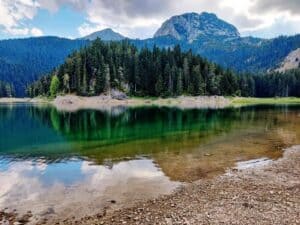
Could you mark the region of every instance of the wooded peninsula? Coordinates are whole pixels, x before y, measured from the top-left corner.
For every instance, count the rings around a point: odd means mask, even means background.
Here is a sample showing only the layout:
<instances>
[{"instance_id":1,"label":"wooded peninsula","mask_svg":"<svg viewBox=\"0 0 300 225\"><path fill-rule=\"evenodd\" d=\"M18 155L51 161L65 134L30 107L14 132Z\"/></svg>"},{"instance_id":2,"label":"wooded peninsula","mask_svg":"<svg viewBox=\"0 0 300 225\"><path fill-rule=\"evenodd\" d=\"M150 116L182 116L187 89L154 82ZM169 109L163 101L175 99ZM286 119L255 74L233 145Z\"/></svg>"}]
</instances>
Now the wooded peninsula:
<instances>
[{"instance_id":1,"label":"wooded peninsula","mask_svg":"<svg viewBox=\"0 0 300 225\"><path fill-rule=\"evenodd\" d=\"M73 53L66 59L65 63L55 69L49 74L27 87L27 93L29 97L44 96L49 96L54 97L60 94L66 94L70 93L82 96L95 96L103 93L107 93L112 89L118 89L132 96L138 96L173 97L183 95L189 95L193 96L202 95L238 96L249 97L287 97L289 96L300 97L300 72L298 69L289 71L285 73L272 72L265 74L239 74L210 62L191 51L183 52L179 45L173 48L161 49L155 46L150 51L146 46L139 50L127 41L117 42L104 42L97 38L91 45Z\"/></svg>"}]
</instances>

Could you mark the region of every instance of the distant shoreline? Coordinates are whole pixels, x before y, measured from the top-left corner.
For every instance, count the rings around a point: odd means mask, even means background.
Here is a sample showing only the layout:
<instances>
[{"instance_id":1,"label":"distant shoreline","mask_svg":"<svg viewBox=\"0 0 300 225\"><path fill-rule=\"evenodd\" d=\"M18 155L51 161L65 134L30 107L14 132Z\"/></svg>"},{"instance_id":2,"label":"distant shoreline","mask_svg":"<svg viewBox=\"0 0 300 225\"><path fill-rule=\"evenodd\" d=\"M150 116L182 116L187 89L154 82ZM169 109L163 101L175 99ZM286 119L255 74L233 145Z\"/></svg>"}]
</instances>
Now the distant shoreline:
<instances>
[{"instance_id":1,"label":"distant shoreline","mask_svg":"<svg viewBox=\"0 0 300 225\"><path fill-rule=\"evenodd\" d=\"M176 107L184 109L199 108L223 108L228 106L231 104L231 100L227 98L220 96L198 96L194 97L188 96L182 96L175 98L145 98L133 97L122 99L123 100L114 99L109 96L101 95L102 96L85 97L73 95L66 95L64 96L58 96L53 100L45 98L0 98L0 104L16 104L20 103L39 104L48 104L53 106L61 111L75 111L83 109L87 109L104 110L109 109L115 107L137 107L148 106L171 107Z\"/></svg>"},{"instance_id":2,"label":"distant shoreline","mask_svg":"<svg viewBox=\"0 0 300 225\"><path fill-rule=\"evenodd\" d=\"M227 98L216 96L206 97L204 96L192 97L183 96L176 98L130 98L121 100L113 99L107 96L87 97L81 97L69 95L65 96L60 96L55 99L52 103L58 110L67 111L75 111L81 109L109 109L113 107L135 107L148 106L171 107L176 107L184 109L197 108L223 108L229 106L231 101Z\"/></svg>"},{"instance_id":3,"label":"distant shoreline","mask_svg":"<svg viewBox=\"0 0 300 225\"><path fill-rule=\"evenodd\" d=\"M83 109L109 109L113 107L135 107L148 106L171 107L176 107L184 109L192 109L211 108L215 109L229 107L235 107L251 105L268 104L275 104L279 105L290 104L300 104L300 98L291 97L283 98L258 98L236 97L210 96L184 96L168 98L146 98L132 97L120 100L114 99L109 96L100 95L102 96L85 97L73 95L57 96L54 100L47 98L0 98L0 104L16 104L20 103L39 104L49 104L61 111L75 111Z\"/></svg>"},{"instance_id":4,"label":"distant shoreline","mask_svg":"<svg viewBox=\"0 0 300 225\"><path fill-rule=\"evenodd\" d=\"M0 104L7 104L24 103L51 103L51 101L45 98L13 98L15 97L10 98L4 97L6 98L0 98Z\"/></svg>"}]
</instances>

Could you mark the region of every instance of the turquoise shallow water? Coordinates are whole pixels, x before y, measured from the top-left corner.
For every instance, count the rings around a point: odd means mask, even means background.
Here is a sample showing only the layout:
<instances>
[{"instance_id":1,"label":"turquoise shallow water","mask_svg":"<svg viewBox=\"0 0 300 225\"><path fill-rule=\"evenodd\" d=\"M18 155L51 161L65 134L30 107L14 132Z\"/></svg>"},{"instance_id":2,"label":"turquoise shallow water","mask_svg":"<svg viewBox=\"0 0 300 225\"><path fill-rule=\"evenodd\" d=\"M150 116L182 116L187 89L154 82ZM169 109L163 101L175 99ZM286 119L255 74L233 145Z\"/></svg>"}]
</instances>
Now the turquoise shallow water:
<instances>
[{"instance_id":1,"label":"turquoise shallow water","mask_svg":"<svg viewBox=\"0 0 300 225\"><path fill-rule=\"evenodd\" d=\"M182 182L191 181L216 175L224 172L228 168L234 166L236 162L264 157L274 159L280 157L282 153L281 149L299 143L300 135L300 106L258 106L239 108L196 110L182 110L174 108L163 108L153 107L128 109L120 107L107 111L85 110L71 113L59 112L55 108L20 104L11 106L7 105L0 105L0 209L5 207L27 209L29 205L38 213L42 214L50 207L59 213L72 205L74 213L80 213L80 206L89 205L89 213L105 205L112 198L124 203L129 199L151 197L170 192Z\"/></svg>"}]
</instances>

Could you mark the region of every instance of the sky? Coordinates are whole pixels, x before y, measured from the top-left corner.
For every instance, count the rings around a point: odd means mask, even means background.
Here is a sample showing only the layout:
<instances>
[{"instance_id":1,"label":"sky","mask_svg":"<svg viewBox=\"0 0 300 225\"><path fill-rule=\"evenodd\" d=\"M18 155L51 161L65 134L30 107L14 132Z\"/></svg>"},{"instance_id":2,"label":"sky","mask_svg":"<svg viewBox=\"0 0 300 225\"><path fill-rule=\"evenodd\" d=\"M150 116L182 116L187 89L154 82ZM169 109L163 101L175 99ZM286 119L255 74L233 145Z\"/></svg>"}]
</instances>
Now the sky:
<instances>
[{"instance_id":1,"label":"sky","mask_svg":"<svg viewBox=\"0 0 300 225\"><path fill-rule=\"evenodd\" d=\"M174 15L178 15L188 12L195 12L200 13L204 11L214 13L220 18L236 26L244 37L250 35L265 38L272 38L281 35L292 35L300 33L300 0L68 0L0 0L0 39L19 38L34 36L56 36L70 38L79 38L99 30L110 28L130 38L140 38L142 39L151 37L164 21Z\"/></svg>"}]
</instances>

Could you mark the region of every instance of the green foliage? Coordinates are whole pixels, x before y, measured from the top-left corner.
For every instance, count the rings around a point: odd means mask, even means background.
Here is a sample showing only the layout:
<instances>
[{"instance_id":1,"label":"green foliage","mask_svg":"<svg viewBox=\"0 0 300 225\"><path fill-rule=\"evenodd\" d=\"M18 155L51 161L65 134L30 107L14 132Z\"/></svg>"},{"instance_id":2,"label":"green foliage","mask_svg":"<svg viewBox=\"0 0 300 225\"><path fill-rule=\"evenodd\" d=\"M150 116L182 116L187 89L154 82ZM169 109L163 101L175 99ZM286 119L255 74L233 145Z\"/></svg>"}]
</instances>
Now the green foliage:
<instances>
[{"instance_id":1,"label":"green foliage","mask_svg":"<svg viewBox=\"0 0 300 225\"><path fill-rule=\"evenodd\" d=\"M86 61L82 51L78 51L76 58L72 52L85 46L89 46L90 42L83 40L71 40L54 37L42 37L38 38L17 39L0 41L0 80L13 84L17 96L24 96L24 89L31 83L39 79L64 62L64 60L70 53L74 56L67 59L71 61L67 64L75 68L67 68L68 71L72 70L77 80L72 80L70 72L70 92L76 91L81 84L81 95L90 95L90 78L83 79L83 65L85 62L88 69L91 65L98 64L100 69L104 63L109 63L111 74L111 82L112 86L118 86L116 82L119 78L120 67L123 68L124 78L128 85L134 85L129 89L135 94L139 94L138 86L143 85L138 74L139 67L135 60L140 60L140 53L133 52L128 49L121 49L116 52L109 47L108 52L103 52L103 46L100 46L99 51L90 51ZM174 62L183 69L183 82L184 92L187 92L185 87L189 84L189 74L192 70L193 56L191 52L195 54L199 54L207 59L220 65L225 68L230 68L238 72L264 72L279 65L290 52L300 47L300 35L296 35L288 37L283 36L269 40L257 38L247 37L231 39L201 36L192 43L178 40L169 36L153 38L144 40L129 40L129 42L142 52L146 47L153 50L152 58L148 58L146 50L143 55L150 61L143 62L146 66L150 64L154 65L153 71L159 68L162 72L166 64L165 59L158 59L157 57L164 57L158 49L170 47L174 49L173 60L169 62L172 69ZM201 73L207 85L208 94L221 94L216 88L220 80L219 76L213 77L209 80L206 80L210 68L201 68ZM159 73L155 72L147 75L154 88L153 80L155 81L154 75ZM107 62L116 60L115 56L120 56L117 62L118 66ZM97 71L91 71L87 70L87 76L94 75ZM99 83L96 79L96 93L100 92ZM151 92L145 94L150 95L156 94L152 89ZM182 54L182 50L188 51L191 49L189 53ZM182 56L186 58L183 65ZM215 82L212 87L210 81ZM104 55L106 59L101 59ZM130 74L130 78L125 76ZM131 71L135 68L135 72ZM180 45L181 49L177 47Z\"/></svg>"},{"instance_id":2,"label":"green foliage","mask_svg":"<svg viewBox=\"0 0 300 225\"><path fill-rule=\"evenodd\" d=\"M14 97L15 95L15 90L13 85L6 82L0 81L0 97Z\"/></svg>"},{"instance_id":3,"label":"green foliage","mask_svg":"<svg viewBox=\"0 0 300 225\"><path fill-rule=\"evenodd\" d=\"M300 97L300 69L295 69L297 70L291 70L284 73L280 73L276 72L270 73L263 76L255 76L253 77L255 85L255 96L258 97L289 97L291 96L296 97Z\"/></svg>"},{"instance_id":4,"label":"green foliage","mask_svg":"<svg viewBox=\"0 0 300 225\"><path fill-rule=\"evenodd\" d=\"M89 42L82 40L72 40L54 37L40 37L38 38L14 39L0 41L0 80L4 81L13 85L17 96L24 96L27 85L39 79L54 68L63 63L65 58L72 52L89 43Z\"/></svg>"},{"instance_id":5,"label":"green foliage","mask_svg":"<svg viewBox=\"0 0 300 225\"><path fill-rule=\"evenodd\" d=\"M300 35L290 36L282 36L272 39L265 39L249 37L233 38L226 38L219 36L216 37L212 36L206 36L202 35L191 43L184 40L178 40L169 36L165 36L147 39L145 40L131 40L132 43L139 48L146 46L151 48L155 45L161 48L167 48L165 47L180 45L182 50L187 51L191 49L193 53L198 54L219 65L225 68L230 68L237 72L241 73L242 72L263 73L278 66L290 52L300 47Z\"/></svg>"},{"instance_id":6,"label":"green foliage","mask_svg":"<svg viewBox=\"0 0 300 225\"><path fill-rule=\"evenodd\" d=\"M70 78L68 74L66 74L68 73L64 74L63 79L63 88L67 94L68 93L70 92Z\"/></svg>"},{"instance_id":7,"label":"green foliage","mask_svg":"<svg viewBox=\"0 0 300 225\"><path fill-rule=\"evenodd\" d=\"M54 75L51 80L50 87L50 96L52 97L56 97L57 94L59 89L59 80L57 76L55 75Z\"/></svg>"},{"instance_id":8,"label":"green foliage","mask_svg":"<svg viewBox=\"0 0 300 225\"><path fill-rule=\"evenodd\" d=\"M185 53L181 51L180 46L175 46L174 49L160 49L154 46L152 50L145 48L139 50L127 41L119 42L103 42L98 39L91 44L91 45L73 53L66 59L65 63L51 73L50 76L44 77L28 87L28 95L33 96L40 95L55 96L57 92L66 93L74 93L80 95L98 95L102 93L109 93L112 88L123 90L135 96L161 96L165 97L183 95L181 94L196 95L204 95L217 94L209 91L218 89L220 95L230 95L235 92L238 88L232 80L234 76L232 72L226 71L216 65L211 63L190 51ZM221 82L211 82L211 84L207 84L208 81L216 81L223 80L223 76L229 76L229 82L226 83L226 88L220 88Z\"/></svg>"},{"instance_id":9,"label":"green foliage","mask_svg":"<svg viewBox=\"0 0 300 225\"><path fill-rule=\"evenodd\" d=\"M221 92L225 94L224 95L228 96L232 96L239 92L237 81L237 78L232 72L228 71L222 77L220 81L220 84Z\"/></svg>"},{"instance_id":10,"label":"green foliage","mask_svg":"<svg viewBox=\"0 0 300 225\"><path fill-rule=\"evenodd\" d=\"M278 96L282 97L293 96L300 96L300 77L299 70L290 71L284 74L278 73L269 73L265 75L236 74L230 70L225 70L215 64L211 63L190 51L183 53L178 45L172 49L160 49L154 45L152 50L145 48L139 50L127 41L119 42L103 42L98 39L91 44L91 45L73 53L66 59L65 63L55 70L48 76L42 78L28 87L27 92L29 96L45 95L46 96L55 96L57 92L64 93L73 93L79 95L98 95L102 93L109 93L112 88L123 90L134 96L143 96L170 97L184 94L191 95L212 95L258 97L271 97ZM55 90L51 91L53 80L55 80Z\"/></svg>"},{"instance_id":11,"label":"green foliage","mask_svg":"<svg viewBox=\"0 0 300 225\"><path fill-rule=\"evenodd\" d=\"M163 82L162 78L163 80L161 73L159 73L158 76L157 83L156 81L155 89L156 93L162 93L163 91Z\"/></svg>"},{"instance_id":12,"label":"green foliage","mask_svg":"<svg viewBox=\"0 0 300 225\"><path fill-rule=\"evenodd\" d=\"M267 97L269 98L265 98L259 97L261 98L243 97L236 97L232 99L231 98L231 102L232 106L237 106L256 105L293 105L291 104L299 105L300 103L300 98L294 97L288 97L276 98L278 97L273 98Z\"/></svg>"}]
</instances>

